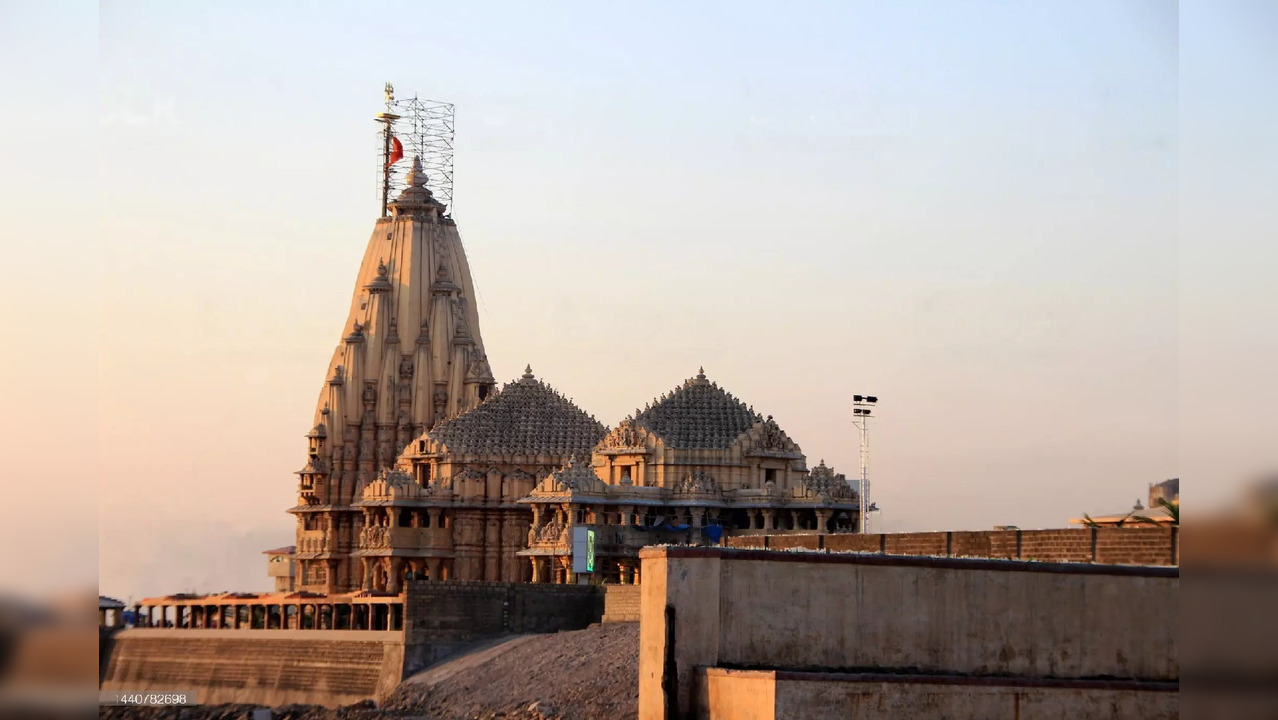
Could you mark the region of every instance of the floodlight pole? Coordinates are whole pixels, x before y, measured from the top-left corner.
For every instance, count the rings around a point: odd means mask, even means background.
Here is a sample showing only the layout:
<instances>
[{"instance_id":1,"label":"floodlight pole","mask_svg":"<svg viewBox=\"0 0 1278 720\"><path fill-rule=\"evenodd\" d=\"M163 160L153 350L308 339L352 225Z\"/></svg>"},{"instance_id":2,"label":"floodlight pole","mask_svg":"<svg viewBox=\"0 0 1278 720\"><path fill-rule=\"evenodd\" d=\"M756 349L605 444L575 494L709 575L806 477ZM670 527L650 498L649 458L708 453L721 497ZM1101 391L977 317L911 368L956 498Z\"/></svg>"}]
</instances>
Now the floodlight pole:
<instances>
[{"instance_id":1,"label":"floodlight pole","mask_svg":"<svg viewBox=\"0 0 1278 720\"><path fill-rule=\"evenodd\" d=\"M861 533L870 533L871 523L871 512L875 509L870 500L870 482L868 473L870 448L869 441L869 420L872 416L872 411L878 399L876 396L853 395L853 424L858 429L860 444L860 468L859 507L861 518Z\"/></svg>"}]
</instances>

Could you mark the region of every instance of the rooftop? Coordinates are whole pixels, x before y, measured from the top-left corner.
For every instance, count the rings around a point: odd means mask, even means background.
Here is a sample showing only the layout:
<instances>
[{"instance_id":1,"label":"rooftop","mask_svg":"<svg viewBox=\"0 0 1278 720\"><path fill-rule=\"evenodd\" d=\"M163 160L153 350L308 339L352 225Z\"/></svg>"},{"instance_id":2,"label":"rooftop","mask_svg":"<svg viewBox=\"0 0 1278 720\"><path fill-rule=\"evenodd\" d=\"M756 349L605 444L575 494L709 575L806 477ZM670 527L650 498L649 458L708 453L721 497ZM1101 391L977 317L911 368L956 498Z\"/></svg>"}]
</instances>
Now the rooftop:
<instances>
[{"instance_id":1,"label":"rooftop","mask_svg":"<svg viewBox=\"0 0 1278 720\"><path fill-rule=\"evenodd\" d=\"M657 436L669 446L680 449L726 449L745 432L764 419L744 403L706 378L703 368L700 372L634 415L633 422Z\"/></svg>"},{"instance_id":2,"label":"rooftop","mask_svg":"<svg viewBox=\"0 0 1278 720\"><path fill-rule=\"evenodd\" d=\"M452 452L466 452L535 455L541 454L562 456L581 453L588 454L607 432L607 428L549 385L535 378L529 366L519 380L507 384L473 409L441 423L426 434L427 438Z\"/></svg>"}]
</instances>

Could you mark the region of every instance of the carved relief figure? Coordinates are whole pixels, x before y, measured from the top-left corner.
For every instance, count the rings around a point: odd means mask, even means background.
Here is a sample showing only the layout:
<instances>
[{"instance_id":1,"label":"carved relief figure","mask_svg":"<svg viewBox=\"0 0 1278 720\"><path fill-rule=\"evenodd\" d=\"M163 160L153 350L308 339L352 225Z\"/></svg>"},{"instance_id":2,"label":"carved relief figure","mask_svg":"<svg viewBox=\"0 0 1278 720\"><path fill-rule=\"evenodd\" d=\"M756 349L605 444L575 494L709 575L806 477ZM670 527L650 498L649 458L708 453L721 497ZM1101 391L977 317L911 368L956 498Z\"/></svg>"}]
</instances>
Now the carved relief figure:
<instances>
[{"instance_id":1,"label":"carved relief figure","mask_svg":"<svg viewBox=\"0 0 1278 720\"><path fill-rule=\"evenodd\" d=\"M492 373L485 354L480 352L473 355L469 364L467 375L467 380L476 380L485 381L492 380Z\"/></svg>"},{"instance_id":2,"label":"carved relief figure","mask_svg":"<svg viewBox=\"0 0 1278 720\"><path fill-rule=\"evenodd\" d=\"M452 299L451 305L454 321L454 325L455 335L459 337L468 337L469 333L466 315L466 299L458 297Z\"/></svg>"}]
</instances>

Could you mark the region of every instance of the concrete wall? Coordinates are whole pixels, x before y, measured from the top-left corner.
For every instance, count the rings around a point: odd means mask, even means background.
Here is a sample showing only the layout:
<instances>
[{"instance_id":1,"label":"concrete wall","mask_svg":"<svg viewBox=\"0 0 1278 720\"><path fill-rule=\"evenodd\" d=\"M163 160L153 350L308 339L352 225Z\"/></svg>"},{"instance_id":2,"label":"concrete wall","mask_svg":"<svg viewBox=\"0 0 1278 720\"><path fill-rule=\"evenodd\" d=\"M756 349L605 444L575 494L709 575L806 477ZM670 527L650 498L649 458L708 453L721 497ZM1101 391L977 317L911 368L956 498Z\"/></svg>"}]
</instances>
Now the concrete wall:
<instances>
[{"instance_id":1,"label":"concrete wall","mask_svg":"<svg viewBox=\"0 0 1278 720\"><path fill-rule=\"evenodd\" d=\"M672 697L680 714L690 712L697 667L864 672L868 671L1071 679L1123 678L1144 681L1178 682L1179 672L1175 622L1178 609L1178 569L1030 563L1009 561L743 550L718 548L651 548L642 550L640 719L675 717Z\"/></svg>"},{"instance_id":2,"label":"concrete wall","mask_svg":"<svg viewBox=\"0 0 1278 720\"><path fill-rule=\"evenodd\" d=\"M115 635L102 690L196 690L200 704L241 702L271 705L310 703L333 706L386 696L401 679L403 644L402 633L364 631L133 629Z\"/></svg>"},{"instance_id":3,"label":"concrete wall","mask_svg":"<svg viewBox=\"0 0 1278 720\"><path fill-rule=\"evenodd\" d=\"M599 621L603 613L603 589L597 586L580 585L526 584L474 581L409 581L405 604L405 652L404 675L410 675L481 640L512 634L557 632L561 630L580 629Z\"/></svg>"},{"instance_id":4,"label":"concrete wall","mask_svg":"<svg viewBox=\"0 0 1278 720\"><path fill-rule=\"evenodd\" d=\"M1124 527L1120 528L1081 528L1042 530L979 531L858 534L761 535L728 537L725 544L730 547L773 549L798 549L881 553L885 554L1024 559L1053 562L1086 562L1107 564L1158 565L1179 565L1179 527Z\"/></svg>"},{"instance_id":5,"label":"concrete wall","mask_svg":"<svg viewBox=\"0 0 1278 720\"><path fill-rule=\"evenodd\" d=\"M1174 684L1071 681L1018 682L1014 680L973 679L961 676L919 676L831 674L709 668L700 672L698 715L713 720L875 720L881 718L909 718L913 720L988 720L996 717L1011 720L1111 720L1121 718L1140 718L1144 720L1173 720L1179 717L1178 687Z\"/></svg>"},{"instance_id":6,"label":"concrete wall","mask_svg":"<svg viewBox=\"0 0 1278 720\"><path fill-rule=\"evenodd\" d=\"M641 591L639 585L605 585L604 611L602 622L638 622L640 618L640 611Z\"/></svg>"}]
</instances>

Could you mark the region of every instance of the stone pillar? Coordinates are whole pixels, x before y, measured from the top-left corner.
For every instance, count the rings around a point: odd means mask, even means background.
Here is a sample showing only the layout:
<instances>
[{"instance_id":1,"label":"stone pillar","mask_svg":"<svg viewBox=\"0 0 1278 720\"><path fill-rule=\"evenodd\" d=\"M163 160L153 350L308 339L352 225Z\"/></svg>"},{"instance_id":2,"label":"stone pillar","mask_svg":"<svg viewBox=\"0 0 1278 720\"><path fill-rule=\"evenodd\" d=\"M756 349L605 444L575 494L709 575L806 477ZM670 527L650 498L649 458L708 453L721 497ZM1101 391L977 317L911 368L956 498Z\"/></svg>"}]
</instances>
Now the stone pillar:
<instances>
[{"instance_id":1,"label":"stone pillar","mask_svg":"<svg viewBox=\"0 0 1278 720\"><path fill-rule=\"evenodd\" d=\"M794 529L797 530L802 529L802 522L801 511L797 510L791 510L790 512Z\"/></svg>"},{"instance_id":2,"label":"stone pillar","mask_svg":"<svg viewBox=\"0 0 1278 720\"><path fill-rule=\"evenodd\" d=\"M364 577L363 582L363 590L370 591L373 589L373 563L371 559L367 557L361 558L363 566L363 573Z\"/></svg>"},{"instance_id":3,"label":"stone pillar","mask_svg":"<svg viewBox=\"0 0 1278 720\"><path fill-rule=\"evenodd\" d=\"M770 508L761 510L764 517L764 528L770 530L775 528L774 524L775 510Z\"/></svg>"},{"instance_id":4,"label":"stone pillar","mask_svg":"<svg viewBox=\"0 0 1278 720\"><path fill-rule=\"evenodd\" d=\"M329 595L337 594L338 584L338 561L334 559L325 560L326 566L326 574L325 593Z\"/></svg>"},{"instance_id":5,"label":"stone pillar","mask_svg":"<svg viewBox=\"0 0 1278 720\"><path fill-rule=\"evenodd\" d=\"M818 527L817 530L821 533L825 533L829 532L828 523L832 515L832 511L829 509L820 509L816 511Z\"/></svg>"},{"instance_id":6,"label":"stone pillar","mask_svg":"<svg viewBox=\"0 0 1278 720\"><path fill-rule=\"evenodd\" d=\"M430 558L427 560L427 564L429 575L429 580L433 582L437 582L440 580L441 564L441 558Z\"/></svg>"},{"instance_id":7,"label":"stone pillar","mask_svg":"<svg viewBox=\"0 0 1278 720\"><path fill-rule=\"evenodd\" d=\"M436 528L442 527L441 522L441 516L440 509L436 507L427 508L429 527Z\"/></svg>"},{"instance_id":8,"label":"stone pillar","mask_svg":"<svg viewBox=\"0 0 1278 720\"><path fill-rule=\"evenodd\" d=\"M482 549L483 557L483 579L487 581L498 581L503 580L500 573L501 533L501 520L499 514L495 511L488 511L483 514L483 545Z\"/></svg>"},{"instance_id":9,"label":"stone pillar","mask_svg":"<svg viewBox=\"0 0 1278 720\"><path fill-rule=\"evenodd\" d=\"M392 594L398 594L401 590L401 576L403 569L403 558L393 557L390 560L389 576L387 589Z\"/></svg>"}]
</instances>

